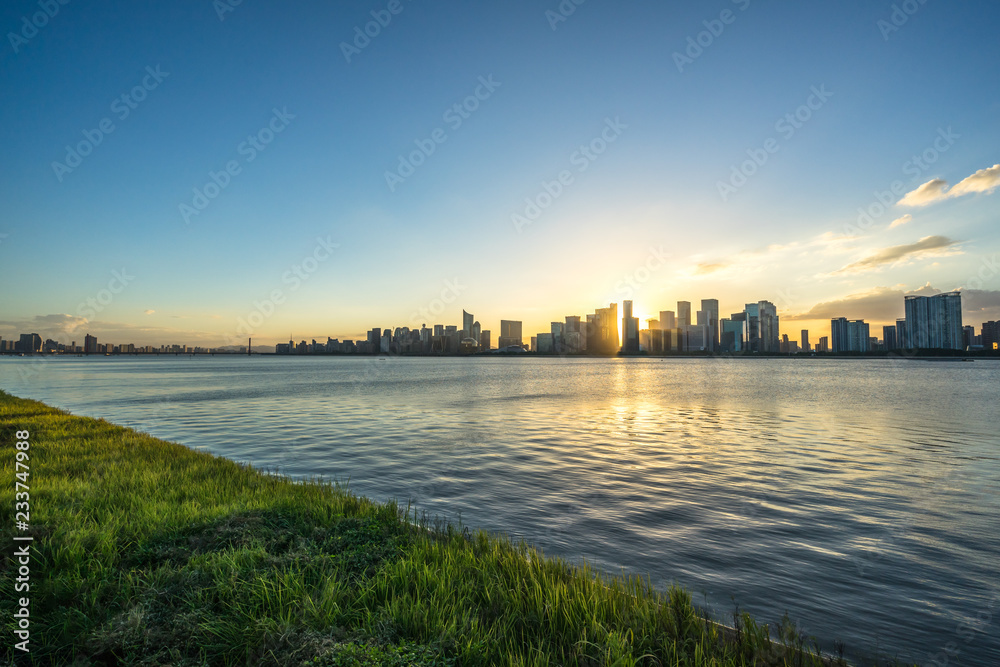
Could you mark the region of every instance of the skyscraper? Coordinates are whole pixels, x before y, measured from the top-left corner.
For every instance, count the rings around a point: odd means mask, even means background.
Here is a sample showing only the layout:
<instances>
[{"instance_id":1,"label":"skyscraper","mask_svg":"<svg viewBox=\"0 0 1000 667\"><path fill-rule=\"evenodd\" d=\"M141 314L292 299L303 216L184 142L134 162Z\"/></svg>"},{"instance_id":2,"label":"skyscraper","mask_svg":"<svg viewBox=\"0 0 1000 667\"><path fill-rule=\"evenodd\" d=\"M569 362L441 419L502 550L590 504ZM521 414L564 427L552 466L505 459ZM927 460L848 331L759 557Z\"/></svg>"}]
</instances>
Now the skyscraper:
<instances>
[{"instance_id":1,"label":"skyscraper","mask_svg":"<svg viewBox=\"0 0 1000 667\"><path fill-rule=\"evenodd\" d=\"M836 353L851 352L863 353L871 350L869 324L861 320L849 321L844 317L831 320L831 341L832 351Z\"/></svg>"},{"instance_id":2,"label":"skyscraper","mask_svg":"<svg viewBox=\"0 0 1000 667\"><path fill-rule=\"evenodd\" d=\"M956 291L928 297L912 295L906 296L904 302L909 340L909 347L915 349L946 349L959 350L963 349L963 335L961 293Z\"/></svg>"},{"instance_id":3,"label":"skyscraper","mask_svg":"<svg viewBox=\"0 0 1000 667\"><path fill-rule=\"evenodd\" d=\"M632 308L633 302L626 299L623 303L622 332L623 342L622 351L628 354L634 354L640 352L639 335L639 319L632 316Z\"/></svg>"},{"instance_id":4,"label":"skyscraper","mask_svg":"<svg viewBox=\"0 0 1000 667\"><path fill-rule=\"evenodd\" d=\"M801 345L801 349L803 352L807 352L811 351L811 347L809 337L809 330L801 330L801 339L800 341Z\"/></svg>"},{"instance_id":5,"label":"skyscraper","mask_svg":"<svg viewBox=\"0 0 1000 667\"><path fill-rule=\"evenodd\" d=\"M674 311L660 311L659 316L659 321L661 330L670 330L676 328L676 319Z\"/></svg>"},{"instance_id":6,"label":"skyscraper","mask_svg":"<svg viewBox=\"0 0 1000 667\"><path fill-rule=\"evenodd\" d=\"M473 333L474 320L475 320L474 316L463 309L463 323L461 335L462 339L471 337Z\"/></svg>"},{"instance_id":7,"label":"skyscraper","mask_svg":"<svg viewBox=\"0 0 1000 667\"><path fill-rule=\"evenodd\" d=\"M513 321L501 320L501 326L500 335L498 341L498 347L503 348L511 346L523 346L522 321Z\"/></svg>"},{"instance_id":8,"label":"skyscraper","mask_svg":"<svg viewBox=\"0 0 1000 667\"><path fill-rule=\"evenodd\" d=\"M1000 346L1000 322L996 321L982 323L981 338L981 343L984 349L990 351L996 351Z\"/></svg>"},{"instance_id":9,"label":"skyscraper","mask_svg":"<svg viewBox=\"0 0 1000 667\"><path fill-rule=\"evenodd\" d=\"M890 351L898 349L899 347L897 343L897 330L896 326L890 326L883 326L883 344L886 350Z\"/></svg>"},{"instance_id":10,"label":"skyscraper","mask_svg":"<svg viewBox=\"0 0 1000 667\"><path fill-rule=\"evenodd\" d=\"M780 350L779 337L779 320L775 306L768 301L761 301L754 304L746 304L744 312L746 316L745 325L746 334L744 338L746 342L746 349L751 352L758 353L776 353Z\"/></svg>"},{"instance_id":11,"label":"skyscraper","mask_svg":"<svg viewBox=\"0 0 1000 667\"><path fill-rule=\"evenodd\" d=\"M713 351L718 350L719 334L719 302L715 299L703 299L701 302L701 309L697 314L697 324L707 326L709 331L709 341L707 348Z\"/></svg>"},{"instance_id":12,"label":"skyscraper","mask_svg":"<svg viewBox=\"0 0 1000 667\"><path fill-rule=\"evenodd\" d=\"M615 354L620 350L618 326L618 303L611 303L608 308L598 308L594 314L587 316L586 337L587 352L598 354Z\"/></svg>"},{"instance_id":13,"label":"skyscraper","mask_svg":"<svg viewBox=\"0 0 1000 667\"><path fill-rule=\"evenodd\" d=\"M677 301L677 327L680 328L691 325L691 303L686 301Z\"/></svg>"}]
</instances>

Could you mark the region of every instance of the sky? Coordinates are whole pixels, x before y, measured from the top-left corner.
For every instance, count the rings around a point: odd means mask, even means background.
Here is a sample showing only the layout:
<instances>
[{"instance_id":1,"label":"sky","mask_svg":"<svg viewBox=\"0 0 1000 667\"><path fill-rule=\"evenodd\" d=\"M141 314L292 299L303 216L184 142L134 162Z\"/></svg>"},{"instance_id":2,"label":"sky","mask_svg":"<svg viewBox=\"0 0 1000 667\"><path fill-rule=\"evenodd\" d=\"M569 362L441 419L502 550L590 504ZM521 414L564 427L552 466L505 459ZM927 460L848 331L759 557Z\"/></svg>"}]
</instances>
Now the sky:
<instances>
[{"instance_id":1,"label":"sky","mask_svg":"<svg viewBox=\"0 0 1000 667\"><path fill-rule=\"evenodd\" d=\"M28 331L79 345L87 332L109 343L210 345L309 339L360 338L370 328L460 323L463 308L498 336L500 319L523 320L526 337L560 320L631 298L641 319L675 308L678 300L719 299L723 317L761 299L777 304L783 333L827 335L830 317L864 318L875 328L903 316L903 294L962 290L967 325L1000 318L1000 85L1000 5L994 2L768 2L760 0L673 3L590 0L435 3L418 0L270 3L253 0L184 0L95 6L78 0L9 0L0 9L0 86L5 100L0 109L0 338Z\"/></svg>"}]
</instances>

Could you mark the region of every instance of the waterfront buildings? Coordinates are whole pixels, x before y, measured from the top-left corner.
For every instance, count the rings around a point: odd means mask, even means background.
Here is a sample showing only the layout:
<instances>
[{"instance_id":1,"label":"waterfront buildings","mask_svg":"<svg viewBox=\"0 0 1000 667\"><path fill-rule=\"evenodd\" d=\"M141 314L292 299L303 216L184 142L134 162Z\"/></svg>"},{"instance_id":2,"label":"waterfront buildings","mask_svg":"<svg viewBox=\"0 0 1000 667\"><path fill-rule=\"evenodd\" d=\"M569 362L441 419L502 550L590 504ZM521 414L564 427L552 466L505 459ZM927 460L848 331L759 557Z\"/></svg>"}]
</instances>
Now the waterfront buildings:
<instances>
[{"instance_id":1,"label":"waterfront buildings","mask_svg":"<svg viewBox=\"0 0 1000 667\"><path fill-rule=\"evenodd\" d=\"M959 350L964 349L961 296L960 292L955 291L928 297L911 295L904 298L907 335L903 345L908 349L942 349Z\"/></svg>"},{"instance_id":2,"label":"waterfront buildings","mask_svg":"<svg viewBox=\"0 0 1000 667\"><path fill-rule=\"evenodd\" d=\"M871 351L871 344L869 332L869 324L862 320L849 321L844 317L831 320L831 339L832 351L836 353L865 353Z\"/></svg>"}]
</instances>

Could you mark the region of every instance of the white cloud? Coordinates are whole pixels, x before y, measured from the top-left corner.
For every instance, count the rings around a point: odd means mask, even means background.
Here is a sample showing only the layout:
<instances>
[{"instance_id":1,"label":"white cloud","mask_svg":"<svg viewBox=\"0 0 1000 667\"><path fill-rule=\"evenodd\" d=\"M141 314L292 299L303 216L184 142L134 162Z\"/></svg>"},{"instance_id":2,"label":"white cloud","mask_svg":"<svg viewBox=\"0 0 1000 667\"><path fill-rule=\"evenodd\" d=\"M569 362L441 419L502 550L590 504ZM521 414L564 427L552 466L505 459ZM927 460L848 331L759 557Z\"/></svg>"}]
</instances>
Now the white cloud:
<instances>
[{"instance_id":1,"label":"white cloud","mask_svg":"<svg viewBox=\"0 0 1000 667\"><path fill-rule=\"evenodd\" d=\"M904 225L912 221L913 217L911 214L906 214L894 220L893 220L889 227L891 229Z\"/></svg>"},{"instance_id":2,"label":"white cloud","mask_svg":"<svg viewBox=\"0 0 1000 667\"><path fill-rule=\"evenodd\" d=\"M914 243L894 246L879 250L834 272L834 274L851 273L860 273L876 270L888 266L929 257L941 257L962 254L957 247L961 242L953 240L943 236L927 236Z\"/></svg>"},{"instance_id":3,"label":"white cloud","mask_svg":"<svg viewBox=\"0 0 1000 667\"><path fill-rule=\"evenodd\" d=\"M1000 185L1000 163L989 168L980 170L961 181L949 189L947 181L940 179L934 179L923 184L903 197L897 204L898 206L913 207L922 207L946 199L976 193L990 193Z\"/></svg>"}]
</instances>

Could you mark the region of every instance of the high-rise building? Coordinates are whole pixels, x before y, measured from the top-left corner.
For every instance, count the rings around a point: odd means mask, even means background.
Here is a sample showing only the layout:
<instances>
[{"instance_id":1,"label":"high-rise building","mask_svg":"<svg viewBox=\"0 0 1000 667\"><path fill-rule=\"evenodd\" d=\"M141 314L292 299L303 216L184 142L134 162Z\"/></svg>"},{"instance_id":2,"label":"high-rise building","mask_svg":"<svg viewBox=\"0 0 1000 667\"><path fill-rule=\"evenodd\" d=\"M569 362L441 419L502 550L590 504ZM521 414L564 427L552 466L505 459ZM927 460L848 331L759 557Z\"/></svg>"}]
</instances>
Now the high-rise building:
<instances>
[{"instance_id":1,"label":"high-rise building","mask_svg":"<svg viewBox=\"0 0 1000 667\"><path fill-rule=\"evenodd\" d=\"M963 326L963 349L969 350L976 345L976 338L974 326Z\"/></svg>"},{"instance_id":2,"label":"high-rise building","mask_svg":"<svg viewBox=\"0 0 1000 667\"><path fill-rule=\"evenodd\" d=\"M883 345L886 351L890 351L899 349L899 346L897 342L897 327L891 325L889 326L883 326Z\"/></svg>"},{"instance_id":3,"label":"high-rise building","mask_svg":"<svg viewBox=\"0 0 1000 667\"><path fill-rule=\"evenodd\" d=\"M481 351L488 352L491 350L491 330L484 330L480 332L479 341L479 348Z\"/></svg>"},{"instance_id":4,"label":"high-rise building","mask_svg":"<svg viewBox=\"0 0 1000 667\"><path fill-rule=\"evenodd\" d=\"M472 314L468 313L463 309L463 322L461 336L464 339L472 336L475 317Z\"/></svg>"},{"instance_id":5,"label":"high-rise building","mask_svg":"<svg viewBox=\"0 0 1000 667\"><path fill-rule=\"evenodd\" d=\"M677 301L677 327L682 328L692 324L691 317L691 303L686 301Z\"/></svg>"},{"instance_id":6,"label":"high-rise building","mask_svg":"<svg viewBox=\"0 0 1000 667\"><path fill-rule=\"evenodd\" d=\"M824 353L829 352L829 341L828 337L821 337L818 342L816 348L816 352Z\"/></svg>"},{"instance_id":7,"label":"high-rise building","mask_svg":"<svg viewBox=\"0 0 1000 667\"><path fill-rule=\"evenodd\" d=\"M897 349L911 349L905 318L900 318L896 320L896 341Z\"/></svg>"},{"instance_id":8,"label":"high-rise building","mask_svg":"<svg viewBox=\"0 0 1000 667\"><path fill-rule=\"evenodd\" d=\"M683 341L683 351L688 352L700 352L711 351L711 347L710 328L706 325L689 325L680 328Z\"/></svg>"},{"instance_id":9,"label":"high-rise building","mask_svg":"<svg viewBox=\"0 0 1000 667\"><path fill-rule=\"evenodd\" d=\"M946 349L959 350L963 349L963 336L961 292L955 291L928 297L911 295L905 297L904 302L909 343L908 347L914 349Z\"/></svg>"},{"instance_id":10,"label":"high-rise building","mask_svg":"<svg viewBox=\"0 0 1000 667\"><path fill-rule=\"evenodd\" d=\"M832 351L836 353L852 352L863 353L871 351L870 326L862 320L849 321L844 317L831 320L831 331Z\"/></svg>"},{"instance_id":11,"label":"high-rise building","mask_svg":"<svg viewBox=\"0 0 1000 667\"><path fill-rule=\"evenodd\" d=\"M659 323L661 330L671 330L676 328L676 319L674 311L659 311Z\"/></svg>"},{"instance_id":12,"label":"high-rise building","mask_svg":"<svg viewBox=\"0 0 1000 667\"><path fill-rule=\"evenodd\" d=\"M745 313L739 313L728 319L724 319L720 320L720 343L719 350L724 353L736 353L744 351L745 319Z\"/></svg>"},{"instance_id":13,"label":"high-rise building","mask_svg":"<svg viewBox=\"0 0 1000 667\"><path fill-rule=\"evenodd\" d=\"M981 343L984 349L988 351L997 351L1000 347L1000 321L990 321L982 324L981 339Z\"/></svg>"},{"instance_id":14,"label":"high-rise building","mask_svg":"<svg viewBox=\"0 0 1000 667\"><path fill-rule=\"evenodd\" d=\"M703 299L701 302L701 309L697 314L697 324L707 326L709 330L709 343L708 348L714 352L718 347L719 335L719 302L715 299Z\"/></svg>"},{"instance_id":15,"label":"high-rise building","mask_svg":"<svg viewBox=\"0 0 1000 667\"><path fill-rule=\"evenodd\" d=\"M564 342L564 322L552 322L550 325L550 332L552 339L553 352L561 354L564 350L563 342Z\"/></svg>"},{"instance_id":16,"label":"high-rise building","mask_svg":"<svg viewBox=\"0 0 1000 667\"><path fill-rule=\"evenodd\" d=\"M632 307L633 303L630 299L623 302L622 333L623 342L622 351L628 354L634 354L640 352L639 329L639 319L632 316Z\"/></svg>"},{"instance_id":17,"label":"high-rise building","mask_svg":"<svg viewBox=\"0 0 1000 667\"><path fill-rule=\"evenodd\" d=\"M801 340L800 338L801 346L801 351L806 352L811 352L811 347L809 337L809 330L801 330Z\"/></svg>"},{"instance_id":18,"label":"high-rise building","mask_svg":"<svg viewBox=\"0 0 1000 667\"><path fill-rule=\"evenodd\" d=\"M20 351L25 354L34 354L42 351L42 340L39 334L35 333L28 334L20 334L18 346Z\"/></svg>"},{"instance_id":19,"label":"high-rise building","mask_svg":"<svg viewBox=\"0 0 1000 667\"><path fill-rule=\"evenodd\" d=\"M522 321L515 321L501 320L501 329L498 341L498 347L503 348L513 346L523 346Z\"/></svg>"},{"instance_id":20,"label":"high-rise building","mask_svg":"<svg viewBox=\"0 0 1000 667\"><path fill-rule=\"evenodd\" d=\"M619 339L618 303L611 303L608 308L598 308L594 314L587 316L587 324L585 328L586 347L587 351L593 354L616 354L620 349Z\"/></svg>"},{"instance_id":21,"label":"high-rise building","mask_svg":"<svg viewBox=\"0 0 1000 667\"><path fill-rule=\"evenodd\" d=\"M84 350L85 354L97 354L98 348L97 338L87 333L85 336Z\"/></svg>"},{"instance_id":22,"label":"high-rise building","mask_svg":"<svg viewBox=\"0 0 1000 667\"><path fill-rule=\"evenodd\" d=\"M780 350L779 325L779 320L775 306L768 301L761 301L755 304L745 304L745 338L747 350L754 353L776 353Z\"/></svg>"},{"instance_id":23,"label":"high-rise building","mask_svg":"<svg viewBox=\"0 0 1000 667\"><path fill-rule=\"evenodd\" d=\"M585 348L585 340L584 327L581 323L581 316L566 316L563 328L563 351L567 353L577 353L582 352Z\"/></svg>"}]
</instances>

